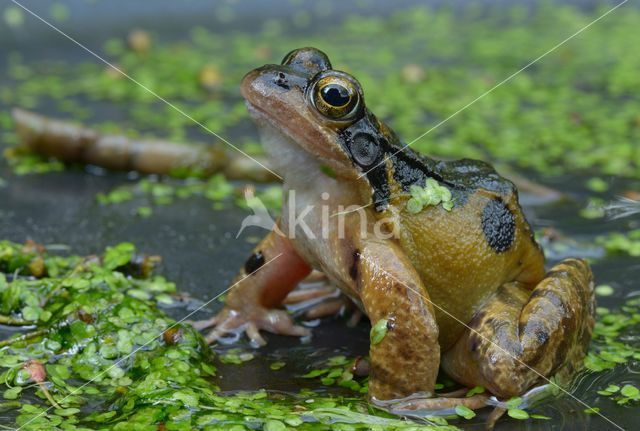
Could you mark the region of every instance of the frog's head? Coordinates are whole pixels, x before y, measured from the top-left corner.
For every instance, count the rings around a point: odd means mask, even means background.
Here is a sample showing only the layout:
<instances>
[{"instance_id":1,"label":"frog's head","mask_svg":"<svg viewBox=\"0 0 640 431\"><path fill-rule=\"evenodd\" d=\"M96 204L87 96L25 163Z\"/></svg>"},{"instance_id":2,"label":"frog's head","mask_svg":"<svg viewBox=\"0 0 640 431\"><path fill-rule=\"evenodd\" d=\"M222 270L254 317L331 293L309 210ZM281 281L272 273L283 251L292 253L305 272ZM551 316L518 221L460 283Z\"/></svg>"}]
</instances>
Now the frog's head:
<instances>
[{"instance_id":1,"label":"frog's head","mask_svg":"<svg viewBox=\"0 0 640 431\"><path fill-rule=\"evenodd\" d=\"M242 81L241 90L252 116L268 139L262 139L272 157L286 158L281 148L269 148L287 141L317 161L318 166L325 167L341 178L354 179L383 160L385 147L388 141L396 138L388 128L381 123L366 109L362 89L357 80L347 73L333 69L327 55L314 48L300 48L286 55L281 65L266 65L248 73ZM278 170L294 168L279 166Z\"/></svg>"}]
</instances>

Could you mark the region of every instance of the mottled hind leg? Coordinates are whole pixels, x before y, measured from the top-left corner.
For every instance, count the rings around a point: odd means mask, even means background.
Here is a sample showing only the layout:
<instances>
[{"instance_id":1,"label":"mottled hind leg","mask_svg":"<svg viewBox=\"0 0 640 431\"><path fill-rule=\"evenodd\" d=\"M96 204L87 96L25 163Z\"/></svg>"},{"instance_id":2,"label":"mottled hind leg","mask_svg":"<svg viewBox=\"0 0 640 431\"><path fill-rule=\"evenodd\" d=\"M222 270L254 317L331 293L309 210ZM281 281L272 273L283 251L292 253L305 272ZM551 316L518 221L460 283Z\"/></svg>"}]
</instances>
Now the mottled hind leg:
<instances>
[{"instance_id":1,"label":"mottled hind leg","mask_svg":"<svg viewBox=\"0 0 640 431\"><path fill-rule=\"evenodd\" d=\"M359 245L360 252L354 266L352 275L365 311L373 325L383 319L387 321L385 336L378 343L370 345L370 371L369 394L372 399L386 400L404 397L421 392L432 395L439 367L440 351L438 340L438 329L426 290L417 273L404 253L394 242L374 239L363 239Z\"/></svg>"},{"instance_id":2,"label":"mottled hind leg","mask_svg":"<svg viewBox=\"0 0 640 431\"><path fill-rule=\"evenodd\" d=\"M543 280L530 290L517 283L510 283L504 286L482 307L468 324L470 328L443 357L442 366L445 371L459 382L470 387L481 385L498 397L507 398L521 394L534 385L554 375L562 379L569 379L581 365L589 343L594 323L594 301L591 270L585 260L567 259L551 269Z\"/></svg>"}]
</instances>

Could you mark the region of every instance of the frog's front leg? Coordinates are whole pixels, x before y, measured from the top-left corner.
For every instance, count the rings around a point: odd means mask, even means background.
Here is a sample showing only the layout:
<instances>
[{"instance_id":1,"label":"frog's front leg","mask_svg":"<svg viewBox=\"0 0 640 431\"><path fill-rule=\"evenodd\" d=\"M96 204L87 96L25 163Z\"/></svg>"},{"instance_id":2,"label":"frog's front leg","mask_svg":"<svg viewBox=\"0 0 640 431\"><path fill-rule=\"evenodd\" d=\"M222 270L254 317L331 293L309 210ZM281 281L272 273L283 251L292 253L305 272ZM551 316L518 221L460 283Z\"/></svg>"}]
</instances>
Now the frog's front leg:
<instances>
[{"instance_id":1,"label":"frog's front leg","mask_svg":"<svg viewBox=\"0 0 640 431\"><path fill-rule=\"evenodd\" d=\"M372 343L370 347L370 371L369 394L372 399L385 400L403 397L420 392L433 395L435 382L439 367L440 357L440 348L438 342L438 328L427 292L419 276L405 254L395 242L388 240L370 239L361 239L360 249L353 255L358 257L351 273L356 285L356 291L373 326L382 319L386 320L386 335L377 343Z\"/></svg>"},{"instance_id":2,"label":"frog's front leg","mask_svg":"<svg viewBox=\"0 0 640 431\"><path fill-rule=\"evenodd\" d=\"M480 385L498 397L507 398L521 394L534 385L554 375L563 384L579 369L590 341L594 320L594 301L591 270L585 260L567 259L551 269L543 280L531 290L517 283L510 283L502 287L477 313L467 326L468 330L443 357L442 368L458 381L470 387Z\"/></svg>"},{"instance_id":3,"label":"frog's front leg","mask_svg":"<svg viewBox=\"0 0 640 431\"><path fill-rule=\"evenodd\" d=\"M295 324L285 310L274 308L279 306L290 291L311 272L311 268L296 252L288 238L272 232L261 241L247 260L237 277L235 284L227 295L224 309L210 319L193 323L197 330L215 326L205 337L209 344L227 333L244 330L254 344L262 345L266 343L258 331L262 330L283 335L304 336L309 334L309 330Z\"/></svg>"}]
</instances>

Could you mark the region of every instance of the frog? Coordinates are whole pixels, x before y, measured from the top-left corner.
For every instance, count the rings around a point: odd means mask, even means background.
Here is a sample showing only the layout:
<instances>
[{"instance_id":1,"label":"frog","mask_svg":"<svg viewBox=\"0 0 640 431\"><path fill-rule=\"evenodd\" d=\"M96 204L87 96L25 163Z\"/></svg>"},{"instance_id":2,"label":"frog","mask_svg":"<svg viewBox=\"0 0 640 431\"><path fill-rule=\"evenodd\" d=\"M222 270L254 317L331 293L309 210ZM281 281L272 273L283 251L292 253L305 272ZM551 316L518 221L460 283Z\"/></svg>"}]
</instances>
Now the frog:
<instances>
[{"instance_id":1,"label":"frog","mask_svg":"<svg viewBox=\"0 0 640 431\"><path fill-rule=\"evenodd\" d=\"M209 344L231 333L245 333L256 346L266 344L260 331L302 337L310 335L310 328L297 324L281 306L292 290L314 270L320 271L364 313L375 327L384 329L369 350L369 396L371 400L423 399L422 408L462 405L475 409L485 404L489 393L501 399L517 396L552 377L568 382L580 369L593 331L595 304L592 273L587 261L570 257L545 270L545 256L519 204L517 188L485 162L471 159L437 160L414 151L365 106L363 88L352 75L333 68L327 55L314 47L292 50L280 64L269 64L250 71L241 81L241 91L273 169L283 178L282 217L248 257L226 296L224 308L211 318L197 324L198 329L209 329L206 338ZM469 397L435 396L436 379L440 369L464 387L482 386L486 392ZM431 203L418 208L408 203L429 184L435 185L448 205Z\"/></svg>"}]
</instances>

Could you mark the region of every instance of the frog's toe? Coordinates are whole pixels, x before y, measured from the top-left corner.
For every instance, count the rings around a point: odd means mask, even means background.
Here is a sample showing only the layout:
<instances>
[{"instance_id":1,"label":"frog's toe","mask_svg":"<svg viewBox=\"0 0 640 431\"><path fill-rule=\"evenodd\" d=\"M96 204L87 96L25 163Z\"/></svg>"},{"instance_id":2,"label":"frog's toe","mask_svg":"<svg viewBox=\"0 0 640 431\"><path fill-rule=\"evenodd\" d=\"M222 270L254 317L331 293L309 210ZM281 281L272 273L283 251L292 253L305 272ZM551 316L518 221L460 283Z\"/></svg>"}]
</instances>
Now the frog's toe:
<instances>
[{"instance_id":1,"label":"frog's toe","mask_svg":"<svg viewBox=\"0 0 640 431\"><path fill-rule=\"evenodd\" d=\"M310 335L310 330L302 326L294 324L293 320L287 312L283 310L269 310L262 320L258 322L260 328L276 334L302 337Z\"/></svg>"},{"instance_id":2,"label":"frog's toe","mask_svg":"<svg viewBox=\"0 0 640 431\"><path fill-rule=\"evenodd\" d=\"M303 306L310 301L320 300L324 300L335 297L339 292L337 288L329 285L325 285L317 288L300 288L290 292L284 300L282 304L289 305L299 305Z\"/></svg>"},{"instance_id":3,"label":"frog's toe","mask_svg":"<svg viewBox=\"0 0 640 431\"><path fill-rule=\"evenodd\" d=\"M231 334L235 335L234 339L242 333L245 333L253 345L262 346L266 345L266 341L259 332L262 330L281 335L297 336L301 337L310 335L309 329L294 324L293 320L284 310L272 309L263 309L261 308L249 314L242 313L235 310L226 309L213 318L202 322L195 322L194 327L199 328L215 327L205 335L205 339L209 344L222 340L226 335Z\"/></svg>"},{"instance_id":4,"label":"frog's toe","mask_svg":"<svg viewBox=\"0 0 640 431\"><path fill-rule=\"evenodd\" d=\"M237 311L225 308L215 316L210 319L193 323L192 325L198 330L214 327L204 337L207 343L211 344L222 339L225 335L232 334L239 336L239 333L246 331L249 321L245 318Z\"/></svg>"},{"instance_id":5,"label":"frog's toe","mask_svg":"<svg viewBox=\"0 0 640 431\"><path fill-rule=\"evenodd\" d=\"M218 321L219 320L217 315L207 319L206 319L195 321L186 321L185 323L189 324L197 330L203 330L211 327L216 325Z\"/></svg>"},{"instance_id":6,"label":"frog's toe","mask_svg":"<svg viewBox=\"0 0 640 431\"><path fill-rule=\"evenodd\" d=\"M306 320L313 320L326 317L349 315L350 314L347 324L348 327L354 327L359 323L363 316L362 311L355 305L351 299L343 295L340 297L324 301L313 306L304 312L303 317Z\"/></svg>"},{"instance_id":7,"label":"frog's toe","mask_svg":"<svg viewBox=\"0 0 640 431\"><path fill-rule=\"evenodd\" d=\"M411 415L418 411L423 412L427 415L443 415L451 413L452 410L459 406L464 406L473 410L482 408L488 406L490 397L488 394L478 394L468 397L463 397L457 398L440 396L436 397L420 396L416 394L406 398L386 401L374 400L375 404L386 408L394 414L403 415Z\"/></svg>"},{"instance_id":8,"label":"frog's toe","mask_svg":"<svg viewBox=\"0 0 640 431\"><path fill-rule=\"evenodd\" d=\"M300 312L303 320L313 320L321 318L352 313L347 326L354 326L362 319L362 314L350 298L341 293L339 289L329 285L325 285L317 288L303 288L297 289L290 293L283 302L288 309L294 312Z\"/></svg>"},{"instance_id":9,"label":"frog's toe","mask_svg":"<svg viewBox=\"0 0 640 431\"><path fill-rule=\"evenodd\" d=\"M248 322L238 327L231 328L232 325L219 325L207 333L204 337L207 344L212 344L216 342L226 342L224 343L235 342L240 337L242 332L246 333L252 345L257 346L262 346L266 345L266 340L260 335L258 327L252 322ZM235 337L228 337L229 334L233 334Z\"/></svg>"}]
</instances>

